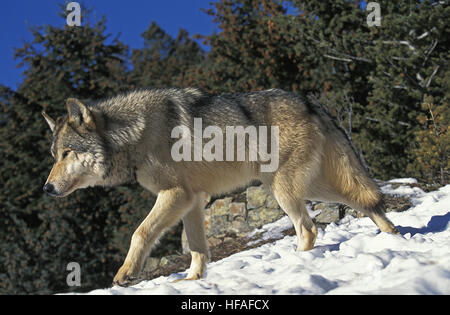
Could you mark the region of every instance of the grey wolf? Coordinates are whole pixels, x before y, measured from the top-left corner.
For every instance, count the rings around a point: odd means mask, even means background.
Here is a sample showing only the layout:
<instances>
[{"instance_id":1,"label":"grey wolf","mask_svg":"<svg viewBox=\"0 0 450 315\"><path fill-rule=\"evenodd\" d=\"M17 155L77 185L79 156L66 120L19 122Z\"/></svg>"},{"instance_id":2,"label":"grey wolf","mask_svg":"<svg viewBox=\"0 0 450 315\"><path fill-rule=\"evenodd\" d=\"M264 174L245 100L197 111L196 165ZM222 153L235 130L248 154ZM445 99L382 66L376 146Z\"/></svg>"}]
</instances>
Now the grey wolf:
<instances>
[{"instance_id":1,"label":"grey wolf","mask_svg":"<svg viewBox=\"0 0 450 315\"><path fill-rule=\"evenodd\" d=\"M398 233L397 228L385 217L383 199L380 190L361 165L344 134L337 127L329 116L300 96L277 89L241 94L207 95L196 89L154 89L134 91L103 100L86 102L71 98L67 100L67 114L55 120L43 113L45 118L53 133L51 149L55 162L43 190L52 196L63 198L77 189L93 186L111 186L136 181L145 188L158 195L154 207L132 235L130 247L124 262L114 278L114 284L125 285L137 277L152 246L167 228L182 220L184 225L192 258L191 265L186 280L200 279L204 274L209 253L204 227L204 217L205 195L221 194L246 185L254 180L259 180L271 191L281 207L293 222L298 239L297 250L303 251L313 249L318 231L305 207L305 200L343 203L366 214L383 232ZM170 136L176 126L186 126L193 135L193 118L201 118L204 126L218 126L225 132L227 126L277 126L279 130L278 140L279 158L278 168L272 172L260 172L260 166L268 160L249 161L249 151L242 162L236 158L231 161L204 160L174 161L171 151L177 139ZM268 152L273 149L269 143Z\"/></svg>"}]
</instances>

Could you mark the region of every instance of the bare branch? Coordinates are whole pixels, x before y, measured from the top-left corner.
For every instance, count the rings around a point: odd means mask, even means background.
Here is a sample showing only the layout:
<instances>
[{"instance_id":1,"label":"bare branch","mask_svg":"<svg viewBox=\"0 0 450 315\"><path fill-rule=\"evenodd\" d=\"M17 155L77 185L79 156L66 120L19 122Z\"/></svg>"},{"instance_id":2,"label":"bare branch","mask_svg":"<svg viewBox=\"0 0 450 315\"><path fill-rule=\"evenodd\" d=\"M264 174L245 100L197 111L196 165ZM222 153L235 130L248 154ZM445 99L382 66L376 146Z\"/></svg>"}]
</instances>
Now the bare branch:
<instances>
[{"instance_id":1,"label":"bare branch","mask_svg":"<svg viewBox=\"0 0 450 315\"><path fill-rule=\"evenodd\" d=\"M428 59L431 54L437 45L438 41L439 40L433 40L432 44L430 46L426 51L424 54L424 60L422 64L422 66L424 66Z\"/></svg>"},{"instance_id":2,"label":"bare branch","mask_svg":"<svg viewBox=\"0 0 450 315\"><path fill-rule=\"evenodd\" d=\"M425 88L426 87L427 89L430 85L433 78L436 74L439 68L439 65L437 65L434 70L433 72L427 81Z\"/></svg>"},{"instance_id":3,"label":"bare branch","mask_svg":"<svg viewBox=\"0 0 450 315\"><path fill-rule=\"evenodd\" d=\"M407 47L415 53L416 53L416 48L407 41L406 40L403 40L399 41L382 41L383 44L399 44L409 46Z\"/></svg>"},{"instance_id":4,"label":"bare branch","mask_svg":"<svg viewBox=\"0 0 450 315\"><path fill-rule=\"evenodd\" d=\"M373 61L369 59L362 57L353 56L339 51L337 49L333 48L331 43L324 41L318 40L309 35L305 34L304 34L306 38L310 39L318 45L318 47L323 47L327 49L331 52L336 55L340 55L341 57L332 56L327 54L323 54L325 57L337 60L346 62L357 61L365 62L369 63L373 63Z\"/></svg>"},{"instance_id":5,"label":"bare branch","mask_svg":"<svg viewBox=\"0 0 450 315\"><path fill-rule=\"evenodd\" d=\"M436 30L436 29L434 26L431 30L424 33L417 37L417 39L422 39L429 35L430 33Z\"/></svg>"},{"instance_id":6,"label":"bare branch","mask_svg":"<svg viewBox=\"0 0 450 315\"><path fill-rule=\"evenodd\" d=\"M341 61L348 62L352 62L352 60L347 58L341 58L329 55L328 54L324 54L323 56L331 59Z\"/></svg>"},{"instance_id":7,"label":"bare branch","mask_svg":"<svg viewBox=\"0 0 450 315\"><path fill-rule=\"evenodd\" d=\"M404 61L409 59L404 57L393 56L392 58L393 60L397 60Z\"/></svg>"},{"instance_id":8,"label":"bare branch","mask_svg":"<svg viewBox=\"0 0 450 315\"><path fill-rule=\"evenodd\" d=\"M400 89L409 90L408 87L407 87L403 85L396 85L392 87L395 89Z\"/></svg>"},{"instance_id":9,"label":"bare branch","mask_svg":"<svg viewBox=\"0 0 450 315\"><path fill-rule=\"evenodd\" d=\"M392 127L394 124L388 121L384 120L380 120L372 117L366 116L365 119L371 121L379 123L388 125ZM410 124L406 122L401 121L397 121L398 124L404 126L410 126Z\"/></svg>"},{"instance_id":10,"label":"bare branch","mask_svg":"<svg viewBox=\"0 0 450 315\"><path fill-rule=\"evenodd\" d=\"M424 79L423 78L420 74L421 73L416 73L416 78L419 82L420 80L420 85L423 86Z\"/></svg>"}]
</instances>

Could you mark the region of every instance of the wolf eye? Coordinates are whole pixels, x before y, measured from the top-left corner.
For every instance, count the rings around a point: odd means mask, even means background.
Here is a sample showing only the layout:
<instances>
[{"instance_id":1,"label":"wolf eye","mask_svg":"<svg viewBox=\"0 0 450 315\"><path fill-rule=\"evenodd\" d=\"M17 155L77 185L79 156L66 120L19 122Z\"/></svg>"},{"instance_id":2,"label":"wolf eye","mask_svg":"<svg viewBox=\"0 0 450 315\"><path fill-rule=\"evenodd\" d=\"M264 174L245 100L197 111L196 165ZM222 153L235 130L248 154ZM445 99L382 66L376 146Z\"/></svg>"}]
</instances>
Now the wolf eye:
<instances>
[{"instance_id":1,"label":"wolf eye","mask_svg":"<svg viewBox=\"0 0 450 315\"><path fill-rule=\"evenodd\" d=\"M71 151L72 150L65 150L62 154L62 159L65 159Z\"/></svg>"}]
</instances>

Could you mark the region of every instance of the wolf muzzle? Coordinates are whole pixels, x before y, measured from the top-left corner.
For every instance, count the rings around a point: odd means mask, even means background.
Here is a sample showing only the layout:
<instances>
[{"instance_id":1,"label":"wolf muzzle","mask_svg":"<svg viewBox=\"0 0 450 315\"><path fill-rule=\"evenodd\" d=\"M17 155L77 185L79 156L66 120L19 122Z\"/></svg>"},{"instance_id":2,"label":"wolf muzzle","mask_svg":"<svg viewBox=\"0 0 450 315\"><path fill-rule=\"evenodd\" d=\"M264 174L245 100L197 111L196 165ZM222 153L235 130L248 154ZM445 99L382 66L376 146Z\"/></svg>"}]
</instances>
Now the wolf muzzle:
<instances>
[{"instance_id":1,"label":"wolf muzzle","mask_svg":"<svg viewBox=\"0 0 450 315\"><path fill-rule=\"evenodd\" d=\"M50 195L55 196L53 195L57 195L55 189L54 185L50 183L48 183L43 186L43 191Z\"/></svg>"}]
</instances>

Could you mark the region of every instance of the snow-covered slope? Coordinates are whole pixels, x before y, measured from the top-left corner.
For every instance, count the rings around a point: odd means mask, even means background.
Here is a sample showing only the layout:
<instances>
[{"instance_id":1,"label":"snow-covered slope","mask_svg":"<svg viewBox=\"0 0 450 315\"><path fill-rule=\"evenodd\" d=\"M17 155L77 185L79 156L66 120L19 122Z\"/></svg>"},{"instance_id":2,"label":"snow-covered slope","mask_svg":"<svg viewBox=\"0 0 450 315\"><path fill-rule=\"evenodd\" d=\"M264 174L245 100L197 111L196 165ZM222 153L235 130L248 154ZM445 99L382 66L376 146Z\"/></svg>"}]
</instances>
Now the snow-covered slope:
<instances>
[{"instance_id":1,"label":"snow-covered slope","mask_svg":"<svg viewBox=\"0 0 450 315\"><path fill-rule=\"evenodd\" d=\"M379 232L376 226L367 218L358 219L348 216L343 219L337 224L331 224L319 232L315 248L307 252L296 252L296 238L292 236L285 237L275 242L242 252L209 264L206 277L198 281L184 281L173 283L175 279L184 278L186 272L142 282L129 288L115 287L91 291L89 294L181 294L198 295L213 294L248 295L261 294L450 294L450 203L450 184L436 191L426 193L416 187L401 186L395 189L390 184L381 188L385 193L410 196L414 206L404 212L387 214L400 231L402 235L393 235ZM282 237L281 231L292 226L286 217L279 221L263 228L266 235L278 235Z\"/></svg>"}]
</instances>

